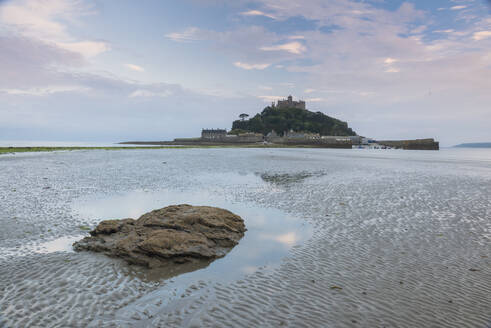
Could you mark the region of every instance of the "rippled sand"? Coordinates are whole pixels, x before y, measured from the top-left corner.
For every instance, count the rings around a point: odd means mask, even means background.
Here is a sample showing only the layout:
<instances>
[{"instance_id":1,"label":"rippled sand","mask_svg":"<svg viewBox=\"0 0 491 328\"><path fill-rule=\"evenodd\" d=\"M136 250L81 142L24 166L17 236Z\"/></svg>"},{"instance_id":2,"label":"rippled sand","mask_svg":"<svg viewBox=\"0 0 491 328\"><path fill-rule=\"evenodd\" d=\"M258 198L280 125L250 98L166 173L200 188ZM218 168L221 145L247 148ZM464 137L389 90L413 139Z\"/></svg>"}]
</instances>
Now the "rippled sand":
<instances>
[{"instance_id":1,"label":"rippled sand","mask_svg":"<svg viewBox=\"0 0 491 328\"><path fill-rule=\"evenodd\" d=\"M179 149L173 150L85 151L0 156L0 327L231 327L488 327L491 323L491 154L448 151L433 152L302 149ZM235 252L203 269L168 279L98 254L70 252L65 246L100 220L125 214L136 216L161 202L188 200L192 203L205 202L227 204L247 217L248 233Z\"/></svg>"}]
</instances>

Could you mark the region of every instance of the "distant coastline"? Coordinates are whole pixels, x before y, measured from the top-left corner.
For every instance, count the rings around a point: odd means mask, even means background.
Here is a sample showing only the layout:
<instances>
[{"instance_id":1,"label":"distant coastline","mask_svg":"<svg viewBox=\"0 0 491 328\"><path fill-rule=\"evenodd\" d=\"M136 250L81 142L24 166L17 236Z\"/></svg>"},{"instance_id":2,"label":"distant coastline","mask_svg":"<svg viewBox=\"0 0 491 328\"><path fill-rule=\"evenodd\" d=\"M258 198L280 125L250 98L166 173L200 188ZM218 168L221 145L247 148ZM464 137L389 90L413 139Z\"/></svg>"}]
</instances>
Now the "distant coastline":
<instances>
[{"instance_id":1,"label":"distant coastline","mask_svg":"<svg viewBox=\"0 0 491 328\"><path fill-rule=\"evenodd\" d=\"M477 143L464 143L457 145L456 145L452 147L459 148L491 148L491 142L481 142Z\"/></svg>"}]
</instances>

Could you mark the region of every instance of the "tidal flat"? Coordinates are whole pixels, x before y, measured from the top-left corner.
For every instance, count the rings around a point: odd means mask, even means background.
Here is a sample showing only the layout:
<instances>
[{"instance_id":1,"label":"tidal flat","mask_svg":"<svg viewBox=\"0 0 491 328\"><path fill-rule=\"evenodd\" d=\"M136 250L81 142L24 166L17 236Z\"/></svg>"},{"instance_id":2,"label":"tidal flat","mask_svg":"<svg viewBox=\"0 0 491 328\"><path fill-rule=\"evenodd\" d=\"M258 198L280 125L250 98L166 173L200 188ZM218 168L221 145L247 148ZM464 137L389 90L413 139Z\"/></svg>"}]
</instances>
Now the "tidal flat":
<instances>
[{"instance_id":1,"label":"tidal flat","mask_svg":"<svg viewBox=\"0 0 491 328\"><path fill-rule=\"evenodd\" d=\"M120 149L116 151L89 149L66 152L44 152L0 155L0 327L487 327L491 322L491 150L450 149L438 151L233 148L202 148L168 149ZM241 216L248 230L242 240L229 254L203 268L178 275L129 265L124 261L88 252L73 252L71 244L87 235L89 230L103 219L136 218L149 210L182 203L225 208Z\"/></svg>"},{"instance_id":2,"label":"tidal flat","mask_svg":"<svg viewBox=\"0 0 491 328\"><path fill-rule=\"evenodd\" d=\"M112 146L30 146L8 147L0 147L0 155L6 155L4 154L14 155L18 153L47 152L75 151L102 150L132 150L145 148L146 149L179 149L202 148L206 149L211 148L309 148L309 146L301 145L266 144L258 143L251 144L232 144L228 145L224 144L190 144L186 145L172 144L157 146L153 145L143 144L136 146L130 146L119 144Z\"/></svg>"}]
</instances>

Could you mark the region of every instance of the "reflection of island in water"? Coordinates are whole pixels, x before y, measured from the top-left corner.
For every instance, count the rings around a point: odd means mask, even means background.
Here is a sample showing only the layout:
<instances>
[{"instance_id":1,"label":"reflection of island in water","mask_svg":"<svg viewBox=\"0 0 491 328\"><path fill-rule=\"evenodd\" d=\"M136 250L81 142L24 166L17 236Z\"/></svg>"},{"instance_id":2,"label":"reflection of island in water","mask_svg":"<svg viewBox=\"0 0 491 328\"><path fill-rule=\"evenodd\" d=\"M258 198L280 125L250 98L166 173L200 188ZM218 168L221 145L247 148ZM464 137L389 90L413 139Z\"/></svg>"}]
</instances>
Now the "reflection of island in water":
<instances>
[{"instance_id":1,"label":"reflection of island in water","mask_svg":"<svg viewBox=\"0 0 491 328\"><path fill-rule=\"evenodd\" d=\"M283 174L278 173L276 174L266 173L258 174L264 181L275 185L282 186L287 186L296 183L300 183L307 179L307 178L318 177L325 175L325 173L320 171L318 172L309 172L305 171L303 172L299 172L295 174L289 174L285 173Z\"/></svg>"},{"instance_id":2,"label":"reflection of island in water","mask_svg":"<svg viewBox=\"0 0 491 328\"><path fill-rule=\"evenodd\" d=\"M81 216L96 223L102 218L137 217L151 209L171 204L178 204L185 203L195 205L205 205L215 206L227 209L240 216L244 219L247 231L239 243L225 257L212 261L204 261L199 265L194 265L158 268L149 270L144 268L132 267L131 269L135 274L143 275L145 279L156 280L165 279L183 273L200 269L205 269L199 271L199 279L230 280L255 271L260 267L273 267L279 264L292 246L301 242L311 235L311 230L303 221L279 210L270 208L260 208L250 204L238 203L227 203L205 192L188 193L165 190L157 192L134 191L127 194L105 198L97 197L83 200L74 206L74 211ZM256 179L254 175L248 177Z\"/></svg>"}]
</instances>

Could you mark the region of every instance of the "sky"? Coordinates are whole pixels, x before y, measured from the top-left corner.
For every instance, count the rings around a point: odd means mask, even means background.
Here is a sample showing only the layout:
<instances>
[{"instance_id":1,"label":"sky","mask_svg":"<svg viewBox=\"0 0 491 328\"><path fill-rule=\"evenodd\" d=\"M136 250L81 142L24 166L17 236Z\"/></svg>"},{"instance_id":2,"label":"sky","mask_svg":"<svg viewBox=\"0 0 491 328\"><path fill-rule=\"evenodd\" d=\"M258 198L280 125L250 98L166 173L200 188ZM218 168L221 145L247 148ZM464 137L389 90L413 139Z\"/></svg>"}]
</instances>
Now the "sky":
<instances>
[{"instance_id":1,"label":"sky","mask_svg":"<svg viewBox=\"0 0 491 328\"><path fill-rule=\"evenodd\" d=\"M360 135L381 139L435 138L447 146L464 142L491 141L491 2L486 0L364 0L161 0L0 0L0 140L102 141L113 142L128 140L171 140L177 137L199 136L202 128L231 128L231 123L242 113L254 115L272 102L290 95L305 100L308 108L345 121Z\"/></svg>"}]
</instances>

